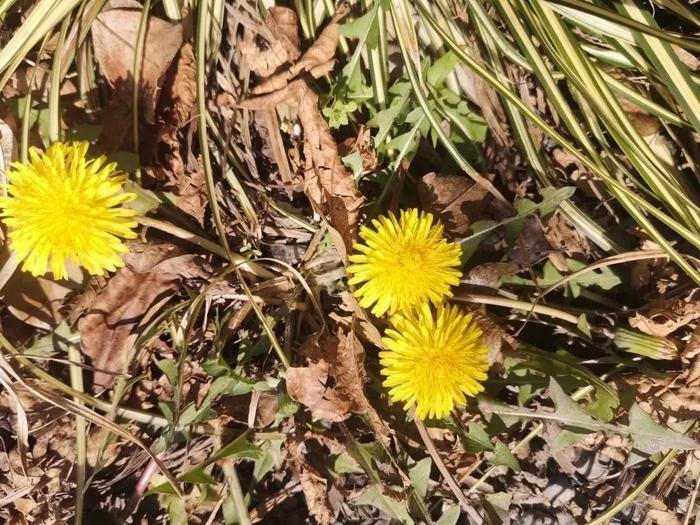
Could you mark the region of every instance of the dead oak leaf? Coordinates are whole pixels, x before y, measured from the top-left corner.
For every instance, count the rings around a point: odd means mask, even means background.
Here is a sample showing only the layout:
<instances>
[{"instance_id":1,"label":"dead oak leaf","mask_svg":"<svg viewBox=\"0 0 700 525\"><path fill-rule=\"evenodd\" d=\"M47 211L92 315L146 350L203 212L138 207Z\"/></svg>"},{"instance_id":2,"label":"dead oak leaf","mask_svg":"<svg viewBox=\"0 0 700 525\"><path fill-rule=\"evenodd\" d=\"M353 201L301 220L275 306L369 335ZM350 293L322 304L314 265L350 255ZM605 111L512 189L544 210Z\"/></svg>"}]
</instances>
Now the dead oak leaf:
<instances>
[{"instance_id":1,"label":"dead oak leaf","mask_svg":"<svg viewBox=\"0 0 700 525\"><path fill-rule=\"evenodd\" d=\"M449 233L456 236L465 236L469 231L470 225L479 218L487 198L488 192L485 188L466 177L458 175L442 175L434 173L429 173L420 180L417 186L418 197L424 210L431 212L441 219Z\"/></svg>"},{"instance_id":2,"label":"dead oak leaf","mask_svg":"<svg viewBox=\"0 0 700 525\"><path fill-rule=\"evenodd\" d=\"M331 505L329 497L329 480L325 478L319 470L307 460L303 452L304 444L303 440L299 438L287 441L286 450L289 456L289 464L292 470L297 474L307 506L309 513L316 521L320 525L330 525L333 521L334 512Z\"/></svg>"},{"instance_id":3,"label":"dead oak leaf","mask_svg":"<svg viewBox=\"0 0 700 525\"><path fill-rule=\"evenodd\" d=\"M251 71L263 78L269 77L285 64L290 64L297 60L301 54L301 42L298 30L298 19L295 11L289 8L274 6L269 12L264 23L269 31L269 36L273 39L266 48L262 48L251 38L245 39L239 43L239 49ZM262 31L264 37L267 31Z\"/></svg>"},{"instance_id":4,"label":"dead oak leaf","mask_svg":"<svg viewBox=\"0 0 700 525\"><path fill-rule=\"evenodd\" d=\"M117 98L130 103L134 77L133 69L138 30L142 14L140 9L126 8L107 9L100 13L91 27L91 31L96 60L109 84L115 89ZM139 86L142 101L144 105L146 121L153 124L159 82L183 43L183 27L179 24L172 24L156 17L148 16Z\"/></svg>"},{"instance_id":5,"label":"dead oak leaf","mask_svg":"<svg viewBox=\"0 0 700 525\"><path fill-rule=\"evenodd\" d=\"M369 404L364 394L364 382L366 378L362 363L364 359L364 349L352 331L344 333L342 327L336 335L324 335L312 342L311 352L316 354L316 360L306 367L290 367L287 371L287 388L290 396L307 407L315 418L336 422L345 420L353 413L367 413Z\"/></svg>"},{"instance_id":6,"label":"dead oak leaf","mask_svg":"<svg viewBox=\"0 0 700 525\"><path fill-rule=\"evenodd\" d=\"M139 331L158 309L174 295L181 278L178 272L193 265L193 255L183 255L166 259L144 271L137 271L129 267L122 268L110 279L78 322L78 326L81 336L81 346L83 353L91 359L91 363L96 369L94 376L94 385L99 388L107 388L114 382L114 375L106 372L120 373L125 365L128 351L138 335Z\"/></svg>"}]
</instances>

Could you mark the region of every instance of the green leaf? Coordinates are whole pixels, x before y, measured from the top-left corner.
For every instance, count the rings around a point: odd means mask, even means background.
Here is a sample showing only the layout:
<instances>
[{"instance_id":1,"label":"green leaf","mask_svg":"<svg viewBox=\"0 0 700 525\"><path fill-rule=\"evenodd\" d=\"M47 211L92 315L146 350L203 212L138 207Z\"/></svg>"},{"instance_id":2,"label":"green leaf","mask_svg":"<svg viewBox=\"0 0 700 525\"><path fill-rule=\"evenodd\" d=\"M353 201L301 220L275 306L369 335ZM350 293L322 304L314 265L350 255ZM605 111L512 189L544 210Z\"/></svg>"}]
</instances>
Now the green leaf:
<instances>
[{"instance_id":1,"label":"green leaf","mask_svg":"<svg viewBox=\"0 0 700 525\"><path fill-rule=\"evenodd\" d=\"M550 376L554 378L560 383L572 389L581 386L593 386L595 400L586 407L586 411L598 418L607 421L611 420L620 402L617 391L584 366L579 363L577 359L561 348L554 353L543 351L528 345L523 345L520 352L528 358L514 366L512 370L527 369L536 373Z\"/></svg>"},{"instance_id":2,"label":"green leaf","mask_svg":"<svg viewBox=\"0 0 700 525\"><path fill-rule=\"evenodd\" d=\"M205 472L202 467L197 467L181 476L179 479L184 482L199 484L217 485L217 481L211 476Z\"/></svg>"},{"instance_id":3,"label":"green leaf","mask_svg":"<svg viewBox=\"0 0 700 525\"><path fill-rule=\"evenodd\" d=\"M485 429L480 423L474 422L470 422L468 426L469 430L467 435L462 435L462 445L465 451L469 453L478 453L486 451L493 450L493 446L491 445L490 438Z\"/></svg>"},{"instance_id":4,"label":"green leaf","mask_svg":"<svg viewBox=\"0 0 700 525\"><path fill-rule=\"evenodd\" d=\"M408 102L409 96L406 95L400 98L394 98L391 105L387 108L378 112L376 115L367 122L367 126L379 128L374 138L376 146L380 151L384 151L385 140L399 115L403 112Z\"/></svg>"},{"instance_id":5,"label":"green leaf","mask_svg":"<svg viewBox=\"0 0 700 525\"><path fill-rule=\"evenodd\" d=\"M466 263L474 252L482 240L491 232L499 227L508 225L514 222L521 221L526 217L538 211L547 211L555 209L564 201L571 197L575 191L575 187L562 187L548 192L540 191L548 196L539 203L531 206L527 204L521 205L524 209L513 216L499 222L489 221L477 221L471 226L472 234L459 241L463 251L462 262Z\"/></svg>"},{"instance_id":6,"label":"green leaf","mask_svg":"<svg viewBox=\"0 0 700 525\"><path fill-rule=\"evenodd\" d=\"M156 365L166 376L171 386L176 386L177 380L177 365L173 359L164 359L156 361Z\"/></svg>"},{"instance_id":7,"label":"green leaf","mask_svg":"<svg viewBox=\"0 0 700 525\"><path fill-rule=\"evenodd\" d=\"M269 440L262 448L262 456L255 460L255 467L253 473L253 478L258 482L273 469L280 464L282 457L281 449L283 442L282 440Z\"/></svg>"},{"instance_id":8,"label":"green leaf","mask_svg":"<svg viewBox=\"0 0 700 525\"><path fill-rule=\"evenodd\" d=\"M564 391L556 380L552 376L549 387L550 391L550 396L555 405L556 411L556 415L567 421L569 426L576 427L583 429L589 429L597 427L596 421L589 415L573 400Z\"/></svg>"},{"instance_id":9,"label":"green leaf","mask_svg":"<svg viewBox=\"0 0 700 525\"><path fill-rule=\"evenodd\" d=\"M456 65L459 61L458 57L453 52L449 51L443 54L438 60L436 60L428 70L426 76L427 81L435 88L440 88L443 84L450 73L454 70Z\"/></svg>"},{"instance_id":10,"label":"green leaf","mask_svg":"<svg viewBox=\"0 0 700 525\"><path fill-rule=\"evenodd\" d=\"M585 314L581 314L578 318L577 326L580 331L589 337L591 337L591 331L589 323Z\"/></svg>"},{"instance_id":11,"label":"green leaf","mask_svg":"<svg viewBox=\"0 0 700 525\"><path fill-rule=\"evenodd\" d=\"M169 523L172 525L188 525L188 516L185 505L184 500L178 497L171 497L168 505Z\"/></svg>"},{"instance_id":12,"label":"green leaf","mask_svg":"<svg viewBox=\"0 0 700 525\"><path fill-rule=\"evenodd\" d=\"M495 445L493 457L491 461L493 465L502 465L507 467L517 473L521 470L519 463L506 444L499 441Z\"/></svg>"},{"instance_id":13,"label":"green leaf","mask_svg":"<svg viewBox=\"0 0 700 525\"><path fill-rule=\"evenodd\" d=\"M634 444L634 448L646 455L651 455L668 449L695 450L700 447L696 441L689 437L662 426L657 423L644 411L635 403L631 408L629 414L629 425L628 429Z\"/></svg>"},{"instance_id":14,"label":"green leaf","mask_svg":"<svg viewBox=\"0 0 700 525\"><path fill-rule=\"evenodd\" d=\"M471 226L471 235L459 241L462 251L461 261L464 265L471 258L476 251L479 245L486 237L486 235L498 227L500 223L490 220L475 221Z\"/></svg>"},{"instance_id":15,"label":"green leaf","mask_svg":"<svg viewBox=\"0 0 700 525\"><path fill-rule=\"evenodd\" d=\"M67 352L69 345L79 345L80 341L80 333L72 329L67 323L61 322L51 333L42 337L36 339L32 345L24 351L25 355L44 356L49 355L55 352Z\"/></svg>"},{"instance_id":16,"label":"green leaf","mask_svg":"<svg viewBox=\"0 0 700 525\"><path fill-rule=\"evenodd\" d=\"M413 150L414 152L417 147L417 143L415 139L416 135L413 131L409 131L394 138L385 146L386 151L390 150L403 151L405 148L409 151Z\"/></svg>"},{"instance_id":17,"label":"green leaf","mask_svg":"<svg viewBox=\"0 0 700 525\"><path fill-rule=\"evenodd\" d=\"M378 3L364 15L349 22L342 24L339 28L340 33L347 38L359 40L366 43L368 47L377 47L379 40L379 27L377 23L377 15L379 4Z\"/></svg>"},{"instance_id":18,"label":"green leaf","mask_svg":"<svg viewBox=\"0 0 700 525\"><path fill-rule=\"evenodd\" d=\"M338 474L351 473L362 473L363 471L354 458L346 452L343 452L335 457L332 468L333 472Z\"/></svg>"},{"instance_id":19,"label":"green leaf","mask_svg":"<svg viewBox=\"0 0 700 525\"><path fill-rule=\"evenodd\" d=\"M159 407L164 416L170 425L173 425L174 419L174 403L171 401L159 401Z\"/></svg>"},{"instance_id":20,"label":"green leaf","mask_svg":"<svg viewBox=\"0 0 700 525\"><path fill-rule=\"evenodd\" d=\"M210 464L216 461L227 458L247 459L256 460L260 458L264 453L260 447L250 443L247 439L247 434L243 434L227 445L223 447L209 457L205 464Z\"/></svg>"},{"instance_id":21,"label":"green leaf","mask_svg":"<svg viewBox=\"0 0 700 525\"><path fill-rule=\"evenodd\" d=\"M158 193L148 190L144 190L131 181L127 181L124 185L124 191L134 193L136 194L136 198L128 203L128 206L140 215L145 215L159 208L163 202L158 197ZM129 170L119 166L119 169L126 172L134 171L134 169ZM167 192L159 192L163 195Z\"/></svg>"},{"instance_id":22,"label":"green leaf","mask_svg":"<svg viewBox=\"0 0 700 525\"><path fill-rule=\"evenodd\" d=\"M512 493L499 492L498 493L488 494L484 495L485 503L485 507L488 513L496 518L492 523L504 523L509 514L509 510L512 499Z\"/></svg>"},{"instance_id":23,"label":"green leaf","mask_svg":"<svg viewBox=\"0 0 700 525\"><path fill-rule=\"evenodd\" d=\"M552 454L556 453L565 448L575 444L579 442L583 438L585 434L578 433L569 431L563 428L556 436L552 441L550 445Z\"/></svg>"},{"instance_id":24,"label":"green leaf","mask_svg":"<svg viewBox=\"0 0 700 525\"><path fill-rule=\"evenodd\" d=\"M358 151L354 151L342 158L342 161L345 167L351 171L354 178L357 179L362 172L362 157Z\"/></svg>"},{"instance_id":25,"label":"green leaf","mask_svg":"<svg viewBox=\"0 0 700 525\"><path fill-rule=\"evenodd\" d=\"M356 505L368 505L373 506L394 519L399 520L401 523L411 525L414 523L407 511L407 502L396 498L392 495L384 494L382 485L378 484L372 484L364 489L355 500Z\"/></svg>"},{"instance_id":26,"label":"green leaf","mask_svg":"<svg viewBox=\"0 0 700 525\"><path fill-rule=\"evenodd\" d=\"M427 457L422 459L409 469L409 477L421 500L424 500L427 494L428 483L432 466L432 461L430 457Z\"/></svg>"},{"instance_id":27,"label":"green leaf","mask_svg":"<svg viewBox=\"0 0 700 525\"><path fill-rule=\"evenodd\" d=\"M86 124L81 124L65 130L65 141L87 141L92 142L98 139L102 131L103 127L102 125Z\"/></svg>"},{"instance_id":28,"label":"green leaf","mask_svg":"<svg viewBox=\"0 0 700 525\"><path fill-rule=\"evenodd\" d=\"M623 281L608 267L588 271L569 280L566 285L566 296L574 298L578 297L583 289L589 287L597 287L606 290L608 290L618 285ZM562 279L564 275L558 271L549 260L543 265L542 276L538 278L536 283L538 287L548 287L553 285ZM526 278L515 275L505 275L502 280L503 283L518 285L533 286L536 284L529 278ZM585 264L573 259L566 259L567 265L572 273L585 268Z\"/></svg>"},{"instance_id":29,"label":"green leaf","mask_svg":"<svg viewBox=\"0 0 700 525\"><path fill-rule=\"evenodd\" d=\"M459 506L452 506L447 509L436 523L436 525L456 525L461 513Z\"/></svg>"},{"instance_id":30,"label":"green leaf","mask_svg":"<svg viewBox=\"0 0 700 525\"><path fill-rule=\"evenodd\" d=\"M134 152L118 151L107 156L109 162L115 162L119 170L124 172L131 173L135 171L140 167L139 158Z\"/></svg>"}]
</instances>

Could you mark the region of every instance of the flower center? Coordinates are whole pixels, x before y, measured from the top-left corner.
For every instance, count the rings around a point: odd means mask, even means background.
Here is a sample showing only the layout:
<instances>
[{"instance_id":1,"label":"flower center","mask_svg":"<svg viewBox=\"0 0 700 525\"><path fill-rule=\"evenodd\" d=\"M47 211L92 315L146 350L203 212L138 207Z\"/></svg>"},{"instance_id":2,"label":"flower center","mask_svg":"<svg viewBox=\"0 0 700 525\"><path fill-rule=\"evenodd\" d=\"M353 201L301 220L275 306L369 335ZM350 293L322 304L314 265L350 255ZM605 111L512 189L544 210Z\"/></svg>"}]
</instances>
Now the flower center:
<instances>
[{"instance_id":1,"label":"flower center","mask_svg":"<svg viewBox=\"0 0 700 525\"><path fill-rule=\"evenodd\" d=\"M398 264L405 274L412 274L424 270L429 256L428 250L424 246L417 243L408 243L398 249L397 256Z\"/></svg>"}]
</instances>

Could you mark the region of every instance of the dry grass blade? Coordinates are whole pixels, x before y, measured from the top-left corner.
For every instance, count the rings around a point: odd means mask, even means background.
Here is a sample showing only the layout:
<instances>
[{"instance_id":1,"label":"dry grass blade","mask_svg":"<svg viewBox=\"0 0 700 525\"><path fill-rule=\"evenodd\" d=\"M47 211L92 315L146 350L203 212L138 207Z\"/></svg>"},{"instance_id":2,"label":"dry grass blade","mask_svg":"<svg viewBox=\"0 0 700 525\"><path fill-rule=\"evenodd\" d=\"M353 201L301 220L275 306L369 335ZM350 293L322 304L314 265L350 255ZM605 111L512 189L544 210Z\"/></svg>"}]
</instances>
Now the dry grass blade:
<instances>
[{"instance_id":1,"label":"dry grass blade","mask_svg":"<svg viewBox=\"0 0 700 525\"><path fill-rule=\"evenodd\" d=\"M139 439L112 421L76 402L47 392L41 392L25 381L6 359L4 353L0 353L0 366L7 379L12 378L26 389L32 395L74 415L81 417L94 424L107 428L112 432L138 446L155 462L162 473L168 480L179 495L184 494L176 478L156 455ZM8 341L0 334L0 341L6 349L12 348Z\"/></svg>"},{"instance_id":2,"label":"dry grass blade","mask_svg":"<svg viewBox=\"0 0 700 525\"><path fill-rule=\"evenodd\" d=\"M16 421L17 425L16 430L18 448L22 467L26 476L27 469L26 460L29 448L29 430L26 412L19 397L12 386L13 381L5 367L4 359L0 361L0 383L15 403Z\"/></svg>"}]
</instances>

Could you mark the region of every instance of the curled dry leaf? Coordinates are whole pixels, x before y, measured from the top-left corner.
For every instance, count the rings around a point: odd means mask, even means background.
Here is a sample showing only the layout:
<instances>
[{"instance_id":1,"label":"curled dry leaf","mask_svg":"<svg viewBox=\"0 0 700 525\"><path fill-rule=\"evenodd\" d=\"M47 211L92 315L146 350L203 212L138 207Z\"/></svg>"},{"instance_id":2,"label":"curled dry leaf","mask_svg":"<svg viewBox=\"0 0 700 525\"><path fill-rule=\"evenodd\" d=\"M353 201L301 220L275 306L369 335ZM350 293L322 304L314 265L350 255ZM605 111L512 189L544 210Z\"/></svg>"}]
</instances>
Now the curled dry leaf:
<instances>
[{"instance_id":1,"label":"curled dry leaf","mask_svg":"<svg viewBox=\"0 0 700 525\"><path fill-rule=\"evenodd\" d=\"M548 221L545 233L546 238L552 247L564 249L568 256L579 255L588 256L592 253L591 246L589 239L570 223L561 212L556 211Z\"/></svg>"},{"instance_id":2,"label":"curled dry leaf","mask_svg":"<svg viewBox=\"0 0 700 525\"><path fill-rule=\"evenodd\" d=\"M478 307L465 306L464 309L472 314L474 319L482 330L482 335L484 343L489 350L488 357L489 365L493 371L499 371L502 367L504 359L504 355L512 355L519 345L518 341L505 330L494 317Z\"/></svg>"},{"instance_id":3,"label":"curled dry leaf","mask_svg":"<svg viewBox=\"0 0 700 525\"><path fill-rule=\"evenodd\" d=\"M341 19L350 11L344 4L338 11L311 48L291 67L270 77L253 90L253 94L263 94L241 102L238 107L253 110L271 110L282 104L293 105L298 108L298 117L304 132L304 190L318 212L327 218L329 222L340 234L346 249L350 249L355 239L360 207L364 202L364 198L357 188L351 174L345 169L339 154L338 146L333 137L328 124L318 108L318 96L303 77L289 82L299 74L305 72L317 77L329 71L333 66L332 59L335 54L339 35L338 26Z\"/></svg>"},{"instance_id":4,"label":"curled dry leaf","mask_svg":"<svg viewBox=\"0 0 700 525\"><path fill-rule=\"evenodd\" d=\"M492 263L485 263L471 268L464 277L462 283L496 289L500 288L501 284L501 280L503 276L516 272L518 269L517 265L507 262L496 262Z\"/></svg>"},{"instance_id":5,"label":"curled dry leaf","mask_svg":"<svg viewBox=\"0 0 700 525\"><path fill-rule=\"evenodd\" d=\"M631 326L638 329L643 332L651 335L664 337L684 326L696 319L700 318L700 308L699 289L695 289L686 299L663 299L652 302L647 314L636 313L628 320Z\"/></svg>"},{"instance_id":6,"label":"curled dry leaf","mask_svg":"<svg viewBox=\"0 0 700 525\"><path fill-rule=\"evenodd\" d=\"M91 31L96 59L104 76L115 91L115 96L124 102L131 103L131 93L133 86L133 66L137 36L141 15L140 7L135 8L125 7L105 10L99 14L91 27ZM143 57L139 85L140 93L147 122L153 123L159 83L183 43L183 27L178 24L172 24L156 17L149 16L146 32Z\"/></svg>"},{"instance_id":7,"label":"curled dry leaf","mask_svg":"<svg viewBox=\"0 0 700 525\"><path fill-rule=\"evenodd\" d=\"M273 74L282 66L296 61L301 54L301 42L298 30L298 19L295 11L289 8L275 6L269 10L265 23L270 32L270 36L273 40L266 49L262 49L251 39L240 42L239 48L249 68L260 77L266 78Z\"/></svg>"},{"instance_id":8,"label":"curled dry leaf","mask_svg":"<svg viewBox=\"0 0 700 525\"><path fill-rule=\"evenodd\" d=\"M638 388L639 395L648 400L654 410L681 420L696 418L700 415L700 325L698 325L692 335L682 354L683 360L690 365L670 381L666 379L655 379L646 377L640 378L640 384Z\"/></svg>"},{"instance_id":9,"label":"curled dry leaf","mask_svg":"<svg viewBox=\"0 0 700 525\"><path fill-rule=\"evenodd\" d=\"M334 513L328 496L329 492L329 485L330 481L323 476L319 469L306 460L303 452L304 444L304 440L300 439L287 440L286 449L289 456L289 464L292 469L297 474L306 502L308 510L319 525L330 525L333 521Z\"/></svg>"},{"instance_id":10,"label":"curled dry leaf","mask_svg":"<svg viewBox=\"0 0 700 525\"><path fill-rule=\"evenodd\" d=\"M206 208L208 201L206 190L206 183L204 171L200 159L197 163L197 170L193 172L187 172L182 174L178 179L178 191L179 197L177 207L193 217L200 225L204 225L204 219Z\"/></svg>"},{"instance_id":11,"label":"curled dry leaf","mask_svg":"<svg viewBox=\"0 0 700 525\"><path fill-rule=\"evenodd\" d=\"M318 78L327 72L328 64L334 59L339 36L339 28L340 22L350 11L349 5L343 4L338 9L330 22L323 30L313 45L302 55L300 59L287 69L273 75L257 86L252 91L253 95L258 95L272 92L282 88L291 80L302 73L310 73L314 78ZM285 33L283 41L288 41Z\"/></svg>"},{"instance_id":12,"label":"curled dry leaf","mask_svg":"<svg viewBox=\"0 0 700 525\"><path fill-rule=\"evenodd\" d=\"M364 383L366 378L363 366L364 349L352 330L346 333L340 328L337 335L326 334L313 338L310 353L315 357L308 367L290 367L287 371L287 389L292 398L308 407L314 417L334 422L344 421L353 413L367 413L369 404L364 394Z\"/></svg>"},{"instance_id":13,"label":"curled dry leaf","mask_svg":"<svg viewBox=\"0 0 700 525\"><path fill-rule=\"evenodd\" d=\"M156 145L163 156L160 163L169 169L178 182L185 172L186 162L182 160L181 143L178 134L181 130L189 125L193 118L196 101L195 79L196 75L194 51L191 44L187 43L182 46L165 79L159 99L159 110L156 119L157 126Z\"/></svg>"},{"instance_id":14,"label":"curled dry leaf","mask_svg":"<svg viewBox=\"0 0 700 525\"><path fill-rule=\"evenodd\" d=\"M420 180L417 186L418 196L422 207L427 211L431 212L441 219L445 226L447 232L455 236L465 236L469 231L470 225L480 217L488 192L485 188L466 177L458 175L441 175L434 173L429 173Z\"/></svg>"},{"instance_id":15,"label":"curled dry leaf","mask_svg":"<svg viewBox=\"0 0 700 525\"><path fill-rule=\"evenodd\" d=\"M314 206L340 234L346 249L351 249L355 238L360 209L365 199L356 186L353 177L345 168L340 157L337 144L330 132L330 128L318 108L318 96L302 78L290 83L280 90L269 94L249 99L240 103L239 107L247 109L262 110L275 107L280 104L291 104L298 105L298 116L304 132L304 154L305 158L304 179L304 190Z\"/></svg>"},{"instance_id":16,"label":"curled dry leaf","mask_svg":"<svg viewBox=\"0 0 700 525\"><path fill-rule=\"evenodd\" d=\"M511 251L511 261L522 269L530 268L548 257L555 267L560 271L568 271L568 267L562 254L553 250L551 245L545 235L542 223L539 217L535 216L530 216L526 220L515 244Z\"/></svg>"},{"instance_id":17,"label":"curled dry leaf","mask_svg":"<svg viewBox=\"0 0 700 525\"><path fill-rule=\"evenodd\" d=\"M384 348L380 332L368 317L366 312L359 305L357 300L351 292L347 291L341 294L341 298L342 302L340 308L353 319L353 323L356 333L365 341L381 349Z\"/></svg>"}]
</instances>

